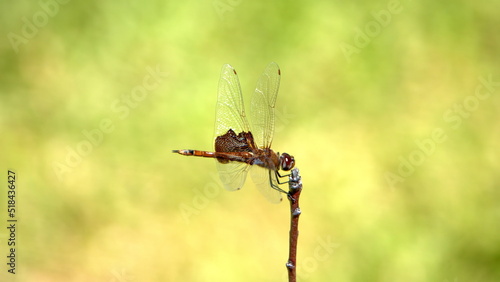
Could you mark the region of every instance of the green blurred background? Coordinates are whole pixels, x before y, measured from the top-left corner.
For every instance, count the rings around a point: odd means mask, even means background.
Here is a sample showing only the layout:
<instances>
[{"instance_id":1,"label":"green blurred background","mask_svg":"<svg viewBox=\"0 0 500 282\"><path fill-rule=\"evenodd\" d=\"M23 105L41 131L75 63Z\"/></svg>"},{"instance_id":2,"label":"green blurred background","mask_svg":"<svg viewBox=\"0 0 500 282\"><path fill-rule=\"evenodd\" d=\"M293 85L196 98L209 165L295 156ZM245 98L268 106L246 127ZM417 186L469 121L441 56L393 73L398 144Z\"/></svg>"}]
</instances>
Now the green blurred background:
<instances>
[{"instance_id":1,"label":"green blurred background","mask_svg":"<svg viewBox=\"0 0 500 282\"><path fill-rule=\"evenodd\" d=\"M288 202L273 205L258 193L249 179L241 192L222 191L213 160L173 155L171 149L212 149L215 102L221 65L228 62L237 68L245 99L249 99L259 76L270 61L278 62L282 71L274 149L295 155L303 180L298 258L299 281L500 281L500 210L499 107L500 5L498 1L337 1L261 2L240 0L202 1L67 1L42 0L2 3L0 53L1 207L0 218L6 225L7 168L18 174L18 281L285 281L289 222ZM6 273L7 237L5 226L0 233L1 281L13 279Z\"/></svg>"}]
</instances>

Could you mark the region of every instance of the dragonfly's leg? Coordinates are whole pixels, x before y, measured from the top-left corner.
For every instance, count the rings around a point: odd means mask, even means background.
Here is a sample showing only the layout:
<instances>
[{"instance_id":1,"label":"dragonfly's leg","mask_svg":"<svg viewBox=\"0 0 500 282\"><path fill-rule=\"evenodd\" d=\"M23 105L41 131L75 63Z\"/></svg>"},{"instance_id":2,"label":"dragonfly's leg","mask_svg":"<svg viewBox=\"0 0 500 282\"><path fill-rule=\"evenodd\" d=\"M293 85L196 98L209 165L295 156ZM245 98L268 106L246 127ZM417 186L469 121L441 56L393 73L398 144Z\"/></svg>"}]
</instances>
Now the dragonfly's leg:
<instances>
[{"instance_id":1,"label":"dragonfly's leg","mask_svg":"<svg viewBox=\"0 0 500 282\"><path fill-rule=\"evenodd\" d=\"M287 192L280 188L276 185L273 183L272 178L272 174L271 176L272 171L271 170L267 170L269 171L269 180L270 186L274 189L278 191L286 194ZM283 184L279 182L279 180L278 175L275 174L276 179L278 183L279 184Z\"/></svg>"},{"instance_id":2,"label":"dragonfly's leg","mask_svg":"<svg viewBox=\"0 0 500 282\"><path fill-rule=\"evenodd\" d=\"M279 171L277 170L275 171L278 177L280 178L289 177L291 174L292 173L284 175L280 175ZM285 182L283 183L289 183L287 182L289 181ZM280 184L282 184L281 182Z\"/></svg>"},{"instance_id":3,"label":"dragonfly's leg","mask_svg":"<svg viewBox=\"0 0 500 282\"><path fill-rule=\"evenodd\" d=\"M274 187L277 185L273 185L272 180L271 183L271 187L272 187L277 190L283 193L285 193L290 201L294 202L295 200L290 192L287 192L283 190L278 187ZM283 184L288 183L291 181L289 180L285 182L280 182L279 179L280 178L292 175L290 174L281 176L278 171L275 171L275 175L277 183L279 184ZM271 175L270 176L271 178Z\"/></svg>"},{"instance_id":4,"label":"dragonfly's leg","mask_svg":"<svg viewBox=\"0 0 500 282\"><path fill-rule=\"evenodd\" d=\"M289 181L280 182L280 178L282 178L290 176L292 174L283 175L283 176L278 173L280 172L276 171L275 172L275 176L278 183L279 184L285 184L291 182L288 180Z\"/></svg>"}]
</instances>

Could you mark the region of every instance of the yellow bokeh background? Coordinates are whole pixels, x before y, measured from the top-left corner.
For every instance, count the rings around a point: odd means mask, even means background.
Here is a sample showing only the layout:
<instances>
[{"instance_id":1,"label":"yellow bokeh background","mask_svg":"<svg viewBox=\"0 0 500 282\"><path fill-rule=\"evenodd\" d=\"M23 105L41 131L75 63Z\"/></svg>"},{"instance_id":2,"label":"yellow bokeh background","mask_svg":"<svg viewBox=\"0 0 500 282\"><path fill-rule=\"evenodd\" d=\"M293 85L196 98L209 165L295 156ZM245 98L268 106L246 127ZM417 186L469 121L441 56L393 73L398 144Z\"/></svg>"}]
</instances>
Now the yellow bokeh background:
<instances>
[{"instance_id":1,"label":"yellow bokeh background","mask_svg":"<svg viewBox=\"0 0 500 282\"><path fill-rule=\"evenodd\" d=\"M232 192L222 190L213 160L172 155L171 149L212 149L217 85L222 65L228 62L237 69L247 106L257 79L270 61L278 62L282 72L273 149L294 155L303 180L297 272L300 281L500 281L500 186L499 67L500 49L498 1L448 1L264 2L239 0L193 1L45 1L2 4L0 32L0 133L0 221L7 225L7 170L17 173L17 275L7 274L8 230L0 228L0 281L20 281L285 281L288 250L289 210L287 201L277 205L267 202L248 179L242 191Z\"/></svg>"}]
</instances>

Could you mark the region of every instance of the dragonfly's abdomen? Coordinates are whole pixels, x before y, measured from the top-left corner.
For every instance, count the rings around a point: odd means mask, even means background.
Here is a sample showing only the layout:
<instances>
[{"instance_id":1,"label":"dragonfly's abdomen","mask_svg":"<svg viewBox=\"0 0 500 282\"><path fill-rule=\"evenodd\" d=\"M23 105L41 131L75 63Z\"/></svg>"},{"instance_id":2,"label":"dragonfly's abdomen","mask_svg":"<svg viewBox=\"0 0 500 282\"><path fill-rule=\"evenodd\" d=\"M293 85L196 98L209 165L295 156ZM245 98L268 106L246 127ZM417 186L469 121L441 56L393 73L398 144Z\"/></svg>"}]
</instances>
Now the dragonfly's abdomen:
<instances>
[{"instance_id":1,"label":"dragonfly's abdomen","mask_svg":"<svg viewBox=\"0 0 500 282\"><path fill-rule=\"evenodd\" d=\"M175 150L171 151L174 153L178 153L182 155L191 156L207 157L211 157L211 158L215 157L215 152L206 151L194 150Z\"/></svg>"},{"instance_id":2,"label":"dragonfly's abdomen","mask_svg":"<svg viewBox=\"0 0 500 282\"><path fill-rule=\"evenodd\" d=\"M192 156L212 158L217 158L218 161L222 163L227 163L230 161L234 161L243 162L247 163L252 164L253 158L253 154L249 152L212 152L208 151L192 150L187 149L185 150L173 150L172 152L187 156Z\"/></svg>"}]
</instances>

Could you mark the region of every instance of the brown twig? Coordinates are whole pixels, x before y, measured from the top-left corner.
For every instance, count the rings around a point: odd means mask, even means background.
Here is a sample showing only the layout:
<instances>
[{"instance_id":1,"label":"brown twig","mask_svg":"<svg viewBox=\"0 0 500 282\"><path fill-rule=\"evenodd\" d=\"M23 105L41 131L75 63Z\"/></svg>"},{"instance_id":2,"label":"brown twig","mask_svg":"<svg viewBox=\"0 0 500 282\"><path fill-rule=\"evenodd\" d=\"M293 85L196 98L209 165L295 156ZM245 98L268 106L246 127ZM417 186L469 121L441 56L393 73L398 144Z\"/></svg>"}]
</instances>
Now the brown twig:
<instances>
[{"instance_id":1,"label":"brown twig","mask_svg":"<svg viewBox=\"0 0 500 282\"><path fill-rule=\"evenodd\" d=\"M298 222L301 211L299 205L299 200L302 189L302 185L301 178L299 174L299 170L296 168L291 171L289 178L289 186L288 199L290 203L290 210L291 214L289 240L289 257L286 265L288 273L289 282L296 282L296 262L297 244L299 232L298 229Z\"/></svg>"}]
</instances>

